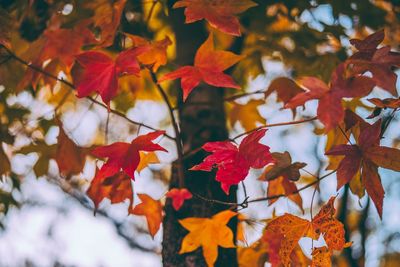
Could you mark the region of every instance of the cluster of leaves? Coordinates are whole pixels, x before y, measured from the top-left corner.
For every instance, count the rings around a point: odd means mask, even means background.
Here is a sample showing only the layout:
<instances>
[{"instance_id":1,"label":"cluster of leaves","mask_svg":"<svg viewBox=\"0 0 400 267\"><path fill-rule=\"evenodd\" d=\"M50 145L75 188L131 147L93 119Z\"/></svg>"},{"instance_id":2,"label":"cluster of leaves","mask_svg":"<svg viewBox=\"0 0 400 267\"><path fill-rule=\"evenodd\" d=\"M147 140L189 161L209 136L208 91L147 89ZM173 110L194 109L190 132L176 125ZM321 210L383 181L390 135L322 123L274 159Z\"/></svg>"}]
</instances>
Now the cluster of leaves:
<instances>
[{"instance_id":1,"label":"cluster of leaves","mask_svg":"<svg viewBox=\"0 0 400 267\"><path fill-rule=\"evenodd\" d=\"M250 31L245 42L251 42L260 30L261 25L249 25L247 29L240 24L237 15L245 11L274 13L276 20L267 29L283 37L282 28L290 29L294 41L300 24L290 19L294 10L281 5L273 5L269 8L250 9L257 4L249 0L180 0L175 3L174 8L185 8L186 24L204 19L215 29L198 49L192 66L182 66L156 80L158 69L167 64L167 48L174 45L169 36L154 42L125 32L119 36L118 29L126 2L122 0L111 3L88 2L79 4L75 9L84 8L95 12L82 18L75 14L70 17L56 15L49 20L49 25L27 49L16 43L5 29L0 36L1 56L13 64L0 70L0 84L16 91L31 88L67 86L76 91L77 98L86 98L107 108L109 112L117 112L110 107L123 93L123 87L137 77L151 80L165 94L161 86L164 81L180 79L184 102L201 82L216 87L240 89L241 87L232 76L223 72L237 63L239 71L250 57L261 50L248 45L243 56L228 51L215 49L214 36L241 36L242 28ZM350 41L357 51L339 64L337 59L322 77L304 76L299 79L277 78L264 93L266 98L275 92L279 101L296 116L296 109L311 100L318 100L317 118L322 124L331 144L326 150L327 156L342 156L339 161L331 158L329 168L337 171L338 190L349 182L354 193L357 184L360 198L366 189L382 218L384 191L377 167L400 171L400 151L394 148L381 146L380 141L388 125L378 120L371 125L349 108L346 100L367 97L376 86L397 97L395 67L400 67L400 54L392 51L390 46L379 47L385 37L383 29L362 40L354 39ZM69 178L82 172L88 155L106 160L96 172L87 191L97 210L102 201L107 198L114 204L129 200L128 214L146 216L149 232L153 237L159 231L163 216L163 201L142 193L136 194L141 202L135 206L133 184L135 174L150 164L159 162L156 151L167 152L157 141L162 136L168 136L165 131L157 130L136 137L130 143L120 142L88 148L78 146L66 132L60 120L54 118L50 123L59 127L58 143L50 146L44 140L45 131L31 144L20 149L16 153L39 153L39 158L33 168L38 177L47 174L50 160L55 159L61 176ZM264 170L258 180L268 182L267 199L270 206L280 197L287 197L303 211L303 201L296 184L300 177L300 170L307 165L302 162L293 162L289 151L270 153L270 148L259 141L265 137L267 124L256 128L257 123L265 124L265 120L258 114L257 108L265 100L253 100L242 107L238 103L232 110L231 124L239 121L246 130L240 143L236 144L236 139L206 143L202 147L209 154L200 164L190 167L192 171L216 171L215 180L221 183L221 189L227 194L235 194L230 188L246 179L251 168ZM334 198L331 198L310 221L291 214L279 216L269 221L259 242L262 251L273 266L308 265L310 260L301 252L298 242L303 236L316 240L322 235L327 246L313 249L311 266L329 266L332 252L349 246L345 239L343 226L335 217ZM236 247L233 232L227 225L232 218L242 214L226 209L210 218L185 218L179 222L189 232L182 241L180 253L189 253L201 247L208 266L213 266L218 256L218 246L229 248ZM25 113L23 108L13 111L7 107L7 113L1 114L1 143L12 145L14 141L8 130L13 127L15 113ZM187 188L172 188L165 196L171 199L176 212L193 197ZM382 99L373 98L369 101L376 106L369 119L379 116L382 109L391 108L393 116L400 106L398 98ZM9 160L1 144L0 149L0 175L7 175L12 171ZM27 67L22 76L13 81L8 79L13 68ZM115 39L123 40L122 52L114 53ZM249 123L244 115L246 109L257 113ZM175 138L178 154L181 141L177 130ZM100 94L103 104L92 98L93 93ZM318 39L319 33L308 29L310 35ZM13 50L19 50L25 59L18 57ZM284 55L289 49L275 48ZM63 73L70 82L57 78ZM261 40L256 46L269 47ZM7 15L1 17L6 21L0 25L8 25ZM243 207L252 202L246 198ZM308 70L304 74L311 75L314 71ZM172 109L167 97L167 103L173 116ZM27 136L34 136L32 132L26 131ZM61 106L67 98L58 101ZM6 203L15 203L12 198ZM66 46L68 40L74 40Z\"/></svg>"}]
</instances>

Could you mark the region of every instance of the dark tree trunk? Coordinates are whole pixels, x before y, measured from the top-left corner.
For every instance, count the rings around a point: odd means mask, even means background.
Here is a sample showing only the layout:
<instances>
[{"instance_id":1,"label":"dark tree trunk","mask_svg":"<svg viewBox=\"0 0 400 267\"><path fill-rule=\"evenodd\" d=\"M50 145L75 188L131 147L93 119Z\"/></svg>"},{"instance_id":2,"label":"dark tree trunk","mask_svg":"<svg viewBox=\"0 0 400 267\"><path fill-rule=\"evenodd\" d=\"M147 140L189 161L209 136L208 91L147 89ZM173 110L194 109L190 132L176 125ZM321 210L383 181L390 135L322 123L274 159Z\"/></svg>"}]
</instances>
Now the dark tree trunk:
<instances>
[{"instance_id":1,"label":"dark tree trunk","mask_svg":"<svg viewBox=\"0 0 400 267\"><path fill-rule=\"evenodd\" d=\"M191 93L184 106L180 104L179 114L181 134L185 152L195 149L210 141L226 140L228 136L223 101L223 90L201 85ZM165 208L165 216L163 224L163 265L168 267L177 266L206 266L201 249L183 255L179 255L182 239L188 232L178 223L179 219L190 217L209 217L229 207L209 202L193 197L177 212L172 208L170 200L167 200ZM200 45L206 40L208 36L202 23L184 24L183 9L170 9L170 15L176 36L177 54L176 64L181 65L192 65L195 53ZM232 187L228 197L222 190L219 183L215 181L215 173L187 170L202 161L206 154L201 151L184 159L185 179L185 187L193 193L203 196L208 199L213 199L232 202L236 202L236 187ZM218 259L215 266L233 267L237 266L236 250L219 248ZM177 166L173 166L170 188L179 187L178 183ZM230 221L230 226L236 234L236 217ZM194 105L199 102L210 104L202 105ZM176 88L181 87L176 82Z\"/></svg>"}]
</instances>

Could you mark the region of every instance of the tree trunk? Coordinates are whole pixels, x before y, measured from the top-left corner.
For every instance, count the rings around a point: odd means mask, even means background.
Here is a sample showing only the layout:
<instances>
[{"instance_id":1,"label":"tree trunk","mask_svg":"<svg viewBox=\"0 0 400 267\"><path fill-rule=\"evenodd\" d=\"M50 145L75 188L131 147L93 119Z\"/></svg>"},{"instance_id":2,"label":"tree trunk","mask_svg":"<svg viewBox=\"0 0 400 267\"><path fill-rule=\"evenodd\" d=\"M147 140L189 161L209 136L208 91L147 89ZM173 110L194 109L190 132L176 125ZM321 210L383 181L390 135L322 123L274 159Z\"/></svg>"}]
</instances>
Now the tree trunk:
<instances>
[{"instance_id":1,"label":"tree trunk","mask_svg":"<svg viewBox=\"0 0 400 267\"><path fill-rule=\"evenodd\" d=\"M180 127L184 150L186 152L200 147L205 143L211 141L226 140L228 136L223 100L223 90L219 88L213 88L202 84L191 93L184 105L180 103L179 113ZM163 224L163 265L168 267L177 266L206 266L201 249L180 256L179 252L183 238L188 232L179 224L178 219L190 217L209 217L228 208L227 206L206 201L199 199L194 196L177 212L171 207L171 202L168 198L165 207L165 216ZM177 56L176 63L180 66L193 64L195 53L201 44L206 40L208 36L202 23L184 24L183 9L170 9L170 15L176 36L176 42ZM185 180L184 178L185 187L191 192L203 196L208 199L236 202L236 193L237 187L232 187L228 197L222 190L219 183L215 182L215 172L189 171L188 169L202 161L206 155L203 150L193 155L184 159ZM219 248L218 259L215 266L233 267L237 266L237 259L236 250ZM177 167L174 163L170 184L170 188L179 187ZM237 219L233 218L229 225L236 236ZM180 86L177 82L174 90L181 92ZM194 103L204 103L199 106Z\"/></svg>"}]
</instances>

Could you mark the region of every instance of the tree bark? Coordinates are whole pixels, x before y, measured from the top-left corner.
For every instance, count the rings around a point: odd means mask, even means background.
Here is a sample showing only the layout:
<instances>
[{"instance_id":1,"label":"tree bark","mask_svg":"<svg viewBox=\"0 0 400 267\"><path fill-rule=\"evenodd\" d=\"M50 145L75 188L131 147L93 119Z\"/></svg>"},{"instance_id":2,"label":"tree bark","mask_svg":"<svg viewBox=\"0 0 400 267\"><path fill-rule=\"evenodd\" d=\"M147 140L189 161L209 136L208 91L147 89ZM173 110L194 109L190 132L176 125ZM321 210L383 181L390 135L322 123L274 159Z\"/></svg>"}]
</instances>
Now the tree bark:
<instances>
[{"instance_id":1,"label":"tree bark","mask_svg":"<svg viewBox=\"0 0 400 267\"><path fill-rule=\"evenodd\" d=\"M184 105L179 102L179 119L184 151L190 151L202 146L206 142L221 140L226 140L228 136L223 100L223 90L219 88L213 88L203 84L197 87L190 95ZM202 250L198 249L194 252L181 255L179 253L183 237L188 233L177 220L189 217L209 217L221 211L230 208L227 206L205 201L193 196L193 198L185 202L184 206L177 212L171 207L171 201L167 199L165 207L165 217L163 223L163 265L168 267L177 266L207 266L202 255ZM178 66L192 65L197 48L206 40L208 36L203 23L184 24L183 9L170 9L170 16L176 37L176 43L177 55L176 62ZM220 183L216 182L214 172L191 171L187 170L202 161L206 155L204 151L200 151L184 160L184 178L185 187L191 192L202 196L208 199L236 202L236 193L237 187L232 187L229 196L222 191ZM237 260L236 249L229 249L219 248L218 259L215 266L233 267L237 266ZM172 167L172 175L169 188L179 187L176 163ZM237 219L235 218L230 221L229 225L236 236ZM180 86L177 82L174 88L178 92L178 99L182 99ZM209 104L195 105L200 102ZM171 7L174 1L169 1Z\"/></svg>"}]
</instances>

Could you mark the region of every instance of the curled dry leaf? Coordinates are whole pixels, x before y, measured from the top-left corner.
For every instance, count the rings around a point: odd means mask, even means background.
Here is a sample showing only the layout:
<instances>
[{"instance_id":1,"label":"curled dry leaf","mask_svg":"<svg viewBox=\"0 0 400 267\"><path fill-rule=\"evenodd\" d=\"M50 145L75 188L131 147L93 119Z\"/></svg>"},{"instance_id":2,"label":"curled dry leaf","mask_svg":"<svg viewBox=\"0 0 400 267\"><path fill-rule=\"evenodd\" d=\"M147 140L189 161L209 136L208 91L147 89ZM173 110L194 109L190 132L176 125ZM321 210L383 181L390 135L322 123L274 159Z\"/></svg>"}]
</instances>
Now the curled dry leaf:
<instances>
[{"instance_id":1,"label":"curled dry leaf","mask_svg":"<svg viewBox=\"0 0 400 267\"><path fill-rule=\"evenodd\" d=\"M259 180L264 181L268 181L267 197L278 195L285 195L295 203L299 206L299 208L303 211L302 203L302 199L300 195L296 193L297 189L296 184L292 181L297 181L300 177L300 169L306 166L306 163L298 162L293 163L290 154L286 151L283 153L278 153L276 152L271 154L276 163L267 167L259 178ZM276 199L271 199L268 203L272 204L278 200Z\"/></svg>"}]
</instances>

